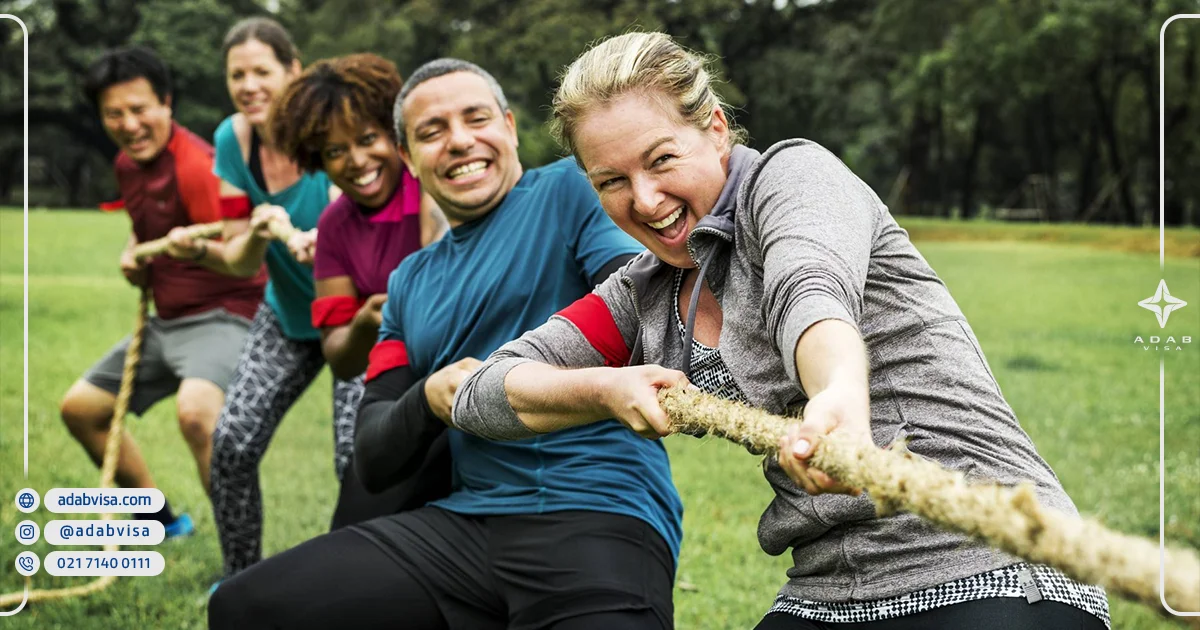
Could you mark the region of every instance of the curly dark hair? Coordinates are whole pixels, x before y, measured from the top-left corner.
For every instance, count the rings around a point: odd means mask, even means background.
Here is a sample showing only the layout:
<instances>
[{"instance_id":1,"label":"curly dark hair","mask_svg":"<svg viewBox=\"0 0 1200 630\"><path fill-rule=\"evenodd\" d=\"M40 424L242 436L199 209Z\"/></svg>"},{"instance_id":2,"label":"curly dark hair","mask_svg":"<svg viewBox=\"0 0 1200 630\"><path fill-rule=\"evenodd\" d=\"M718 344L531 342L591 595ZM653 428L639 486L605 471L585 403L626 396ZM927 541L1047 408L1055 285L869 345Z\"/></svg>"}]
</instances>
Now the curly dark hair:
<instances>
[{"instance_id":1,"label":"curly dark hair","mask_svg":"<svg viewBox=\"0 0 1200 630\"><path fill-rule=\"evenodd\" d=\"M393 105L402 83L401 77L393 63L374 54L364 53L323 60L314 63L291 83L273 105L270 120L270 130L273 141L280 151L292 158L303 170L316 171L322 168L321 150L331 129L336 122L350 129L364 123L373 123L396 141L393 123Z\"/></svg>"}]
</instances>

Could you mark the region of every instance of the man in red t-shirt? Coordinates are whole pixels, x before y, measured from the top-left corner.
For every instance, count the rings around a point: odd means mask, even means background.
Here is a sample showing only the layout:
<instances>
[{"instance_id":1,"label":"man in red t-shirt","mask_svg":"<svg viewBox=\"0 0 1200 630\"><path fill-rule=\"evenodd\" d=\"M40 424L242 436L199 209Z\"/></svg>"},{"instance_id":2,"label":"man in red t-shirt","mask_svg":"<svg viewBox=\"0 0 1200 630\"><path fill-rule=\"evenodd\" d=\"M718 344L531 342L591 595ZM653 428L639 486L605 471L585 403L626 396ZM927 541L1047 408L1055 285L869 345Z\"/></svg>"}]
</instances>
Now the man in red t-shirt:
<instances>
[{"instance_id":1,"label":"man in red t-shirt","mask_svg":"<svg viewBox=\"0 0 1200 630\"><path fill-rule=\"evenodd\" d=\"M135 244L163 237L175 228L220 220L218 180L213 173L213 147L172 120L170 75L164 63L151 50L137 47L108 51L89 68L84 89L99 113L106 132L120 149L114 166L122 199L132 222L132 233L120 259L121 270L132 285L150 288L156 313L148 320L130 410L139 415L160 400L175 393L180 428L196 460L203 486L208 490L212 434L251 319L262 297L266 271L250 279L233 278L210 271L171 248L166 256L139 262L132 253ZM101 461L123 369L128 337L117 344L79 380L73 384L60 406L66 426L98 465ZM155 488L152 477L131 435L125 434L115 480L123 487ZM152 517L164 523L168 537L189 534L194 528L186 513L176 517L168 504Z\"/></svg>"}]
</instances>

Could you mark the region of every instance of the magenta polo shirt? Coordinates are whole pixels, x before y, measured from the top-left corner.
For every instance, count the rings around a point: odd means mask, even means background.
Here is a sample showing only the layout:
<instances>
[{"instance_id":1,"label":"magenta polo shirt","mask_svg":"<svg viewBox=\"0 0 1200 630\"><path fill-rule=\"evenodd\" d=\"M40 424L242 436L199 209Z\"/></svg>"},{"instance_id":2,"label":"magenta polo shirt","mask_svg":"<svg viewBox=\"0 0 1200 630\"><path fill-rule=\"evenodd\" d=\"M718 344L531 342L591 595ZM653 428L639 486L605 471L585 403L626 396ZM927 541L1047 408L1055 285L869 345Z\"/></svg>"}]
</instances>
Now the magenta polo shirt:
<instances>
[{"instance_id":1,"label":"magenta polo shirt","mask_svg":"<svg viewBox=\"0 0 1200 630\"><path fill-rule=\"evenodd\" d=\"M420 206L421 192L419 183L403 168L398 188L384 207L369 215L345 193L328 206L318 220L318 235L314 263L314 278L318 280L349 275L361 299L377 293L385 293L389 275L407 255L420 249Z\"/></svg>"}]
</instances>

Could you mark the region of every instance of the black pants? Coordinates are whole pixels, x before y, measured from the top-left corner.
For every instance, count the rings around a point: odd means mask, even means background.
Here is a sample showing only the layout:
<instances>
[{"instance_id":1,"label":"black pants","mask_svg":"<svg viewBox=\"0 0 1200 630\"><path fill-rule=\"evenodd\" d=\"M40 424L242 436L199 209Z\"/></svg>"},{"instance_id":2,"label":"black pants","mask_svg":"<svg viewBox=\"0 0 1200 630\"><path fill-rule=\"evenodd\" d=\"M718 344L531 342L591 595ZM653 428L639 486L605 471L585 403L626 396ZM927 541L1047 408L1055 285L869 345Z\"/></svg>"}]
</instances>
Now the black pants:
<instances>
[{"instance_id":1,"label":"black pants","mask_svg":"<svg viewBox=\"0 0 1200 630\"><path fill-rule=\"evenodd\" d=\"M970 601L883 621L852 623L830 623L810 621L785 613L773 613L768 615L756 626L756 630L1105 630L1105 625L1100 619L1085 611L1066 604L1044 600L1030 605L1025 599L1005 597Z\"/></svg>"},{"instance_id":2,"label":"black pants","mask_svg":"<svg viewBox=\"0 0 1200 630\"><path fill-rule=\"evenodd\" d=\"M650 525L631 517L596 512L578 511L533 515L473 517L428 507L333 531L259 563L223 583L208 603L209 628L402 628L410 630L444 630L466 628L482 630L668 630L673 627L672 587L675 563L665 542Z\"/></svg>"}]
</instances>

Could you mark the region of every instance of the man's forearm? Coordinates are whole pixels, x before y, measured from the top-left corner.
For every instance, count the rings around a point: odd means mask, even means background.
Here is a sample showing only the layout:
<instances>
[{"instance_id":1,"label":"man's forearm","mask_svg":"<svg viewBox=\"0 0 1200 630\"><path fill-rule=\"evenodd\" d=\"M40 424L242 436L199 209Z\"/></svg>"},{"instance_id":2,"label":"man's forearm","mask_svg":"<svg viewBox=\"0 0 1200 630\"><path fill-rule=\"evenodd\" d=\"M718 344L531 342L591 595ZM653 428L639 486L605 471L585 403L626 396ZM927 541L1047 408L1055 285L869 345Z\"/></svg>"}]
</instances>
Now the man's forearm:
<instances>
[{"instance_id":1,"label":"man's forearm","mask_svg":"<svg viewBox=\"0 0 1200 630\"><path fill-rule=\"evenodd\" d=\"M185 259L213 271L227 275L237 275L228 265L225 261L225 247L227 243L222 241L210 240L204 240L198 245L204 249L200 258Z\"/></svg>"}]
</instances>

